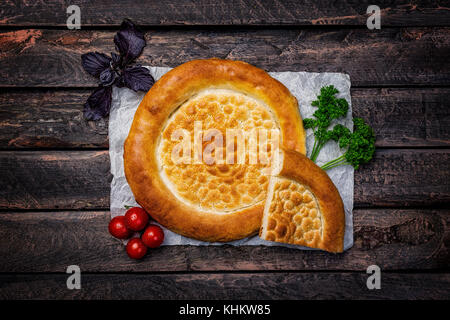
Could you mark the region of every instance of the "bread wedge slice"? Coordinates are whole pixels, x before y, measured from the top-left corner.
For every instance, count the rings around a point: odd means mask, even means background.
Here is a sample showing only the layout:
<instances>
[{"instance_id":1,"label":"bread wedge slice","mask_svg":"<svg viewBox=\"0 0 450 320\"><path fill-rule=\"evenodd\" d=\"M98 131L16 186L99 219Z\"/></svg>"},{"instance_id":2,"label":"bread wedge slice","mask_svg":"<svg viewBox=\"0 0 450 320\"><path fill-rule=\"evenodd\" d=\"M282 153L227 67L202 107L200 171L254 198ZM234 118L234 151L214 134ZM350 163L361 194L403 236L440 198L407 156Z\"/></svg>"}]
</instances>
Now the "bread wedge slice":
<instances>
[{"instance_id":1,"label":"bread wedge slice","mask_svg":"<svg viewBox=\"0 0 450 320\"><path fill-rule=\"evenodd\" d=\"M260 236L264 240L293 244L319 249L335 253L343 251L343 245L345 226L345 215L343 202L337 189L326 173L304 155L294 151L282 150L279 157L278 166L273 169L269 185L268 194L265 204Z\"/></svg>"}]
</instances>

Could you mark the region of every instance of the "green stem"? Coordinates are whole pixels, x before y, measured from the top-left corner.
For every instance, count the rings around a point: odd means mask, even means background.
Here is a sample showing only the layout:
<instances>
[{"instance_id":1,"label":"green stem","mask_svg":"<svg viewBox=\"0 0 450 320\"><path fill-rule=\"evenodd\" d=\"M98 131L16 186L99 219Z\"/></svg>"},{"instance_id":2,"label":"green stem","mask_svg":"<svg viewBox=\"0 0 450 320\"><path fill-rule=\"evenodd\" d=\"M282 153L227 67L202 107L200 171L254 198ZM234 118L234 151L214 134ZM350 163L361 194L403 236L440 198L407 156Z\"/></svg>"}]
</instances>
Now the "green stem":
<instances>
[{"instance_id":1,"label":"green stem","mask_svg":"<svg viewBox=\"0 0 450 320\"><path fill-rule=\"evenodd\" d=\"M328 164L320 167L324 170L327 170L333 167L341 165L344 163L345 163L343 159L342 161L331 164Z\"/></svg>"},{"instance_id":2,"label":"green stem","mask_svg":"<svg viewBox=\"0 0 450 320\"><path fill-rule=\"evenodd\" d=\"M346 165L349 164L343 156L340 157L334 160L329 162L322 166L320 167L324 170L328 170L342 165Z\"/></svg>"},{"instance_id":3,"label":"green stem","mask_svg":"<svg viewBox=\"0 0 450 320\"><path fill-rule=\"evenodd\" d=\"M316 148L314 156L313 161L316 162L318 156L321 150L326 143L327 142L319 142Z\"/></svg>"},{"instance_id":4,"label":"green stem","mask_svg":"<svg viewBox=\"0 0 450 320\"><path fill-rule=\"evenodd\" d=\"M311 159L314 163L316 160L317 149L315 149L313 155L312 153Z\"/></svg>"},{"instance_id":5,"label":"green stem","mask_svg":"<svg viewBox=\"0 0 450 320\"><path fill-rule=\"evenodd\" d=\"M310 158L313 162L312 158L314 154L315 149L317 144L317 140L315 138L314 143L310 156Z\"/></svg>"},{"instance_id":6,"label":"green stem","mask_svg":"<svg viewBox=\"0 0 450 320\"><path fill-rule=\"evenodd\" d=\"M320 151L323 146L323 142L319 141L318 142L315 147L314 152L311 158L312 161L315 162L316 162L318 156Z\"/></svg>"},{"instance_id":7,"label":"green stem","mask_svg":"<svg viewBox=\"0 0 450 320\"><path fill-rule=\"evenodd\" d=\"M312 157L313 157L317 146L318 140L316 138L316 133L317 131L312 128L314 137L314 143L311 153L310 159L312 159Z\"/></svg>"},{"instance_id":8,"label":"green stem","mask_svg":"<svg viewBox=\"0 0 450 320\"><path fill-rule=\"evenodd\" d=\"M343 155L339 157L326 163L323 165L322 166L322 167L326 167L333 164L341 161L344 160L344 155Z\"/></svg>"},{"instance_id":9,"label":"green stem","mask_svg":"<svg viewBox=\"0 0 450 320\"><path fill-rule=\"evenodd\" d=\"M350 163L346 162L341 162L343 163L339 163L325 168L321 168L324 170L330 170L330 169L344 165L350 165Z\"/></svg>"}]
</instances>

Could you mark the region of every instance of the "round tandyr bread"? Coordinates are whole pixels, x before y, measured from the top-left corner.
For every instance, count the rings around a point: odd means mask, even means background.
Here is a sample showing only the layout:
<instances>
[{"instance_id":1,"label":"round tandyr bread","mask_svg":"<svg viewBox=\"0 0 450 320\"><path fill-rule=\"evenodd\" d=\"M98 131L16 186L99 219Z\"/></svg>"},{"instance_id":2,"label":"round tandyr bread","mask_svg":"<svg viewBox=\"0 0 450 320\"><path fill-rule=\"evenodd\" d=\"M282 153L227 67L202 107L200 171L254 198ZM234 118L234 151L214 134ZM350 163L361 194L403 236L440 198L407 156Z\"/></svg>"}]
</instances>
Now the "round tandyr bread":
<instances>
[{"instance_id":1,"label":"round tandyr bread","mask_svg":"<svg viewBox=\"0 0 450 320\"><path fill-rule=\"evenodd\" d=\"M305 154L305 135L297 101L285 86L260 69L243 62L217 59L191 61L181 65L168 72L150 89L137 109L124 149L124 164L126 177L137 202L157 221L171 230L185 236L205 241L229 241L246 237L255 233L260 228L270 175L270 162L250 162L251 150L245 153L244 162L238 161L240 148L235 138L229 139L226 133L228 129L240 130L245 133L245 151L256 143L248 133L264 129L269 130L269 140L277 134L280 146ZM214 132L221 132L225 137L222 148L214 148L209 154L220 159L219 155L227 154L224 161L208 162L204 155L212 141L217 142ZM180 154L180 141L185 139L183 146L192 146L191 150L178 160L172 157ZM228 148L234 163L228 163ZM196 130L200 124L201 131ZM201 135L196 140L199 131ZM269 145L268 156L271 151Z\"/></svg>"}]
</instances>

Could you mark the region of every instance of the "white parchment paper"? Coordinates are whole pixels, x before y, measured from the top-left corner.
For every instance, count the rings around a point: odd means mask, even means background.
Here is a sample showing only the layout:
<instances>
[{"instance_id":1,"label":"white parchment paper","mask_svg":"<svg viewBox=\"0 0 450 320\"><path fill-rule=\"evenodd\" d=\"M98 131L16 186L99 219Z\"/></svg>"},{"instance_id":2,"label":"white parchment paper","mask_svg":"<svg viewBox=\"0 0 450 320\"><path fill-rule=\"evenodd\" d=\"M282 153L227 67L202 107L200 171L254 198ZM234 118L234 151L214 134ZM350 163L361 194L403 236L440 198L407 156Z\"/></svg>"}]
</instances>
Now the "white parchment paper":
<instances>
[{"instance_id":1,"label":"white parchment paper","mask_svg":"<svg viewBox=\"0 0 450 320\"><path fill-rule=\"evenodd\" d=\"M113 91L112 104L109 121L109 138L112 180L111 185L111 193L110 208L112 217L124 214L126 210L123 205L138 206L124 175L123 158L123 144L128 135L135 111L146 93L137 93L127 88L120 88L114 87ZM347 74L337 73L282 72L270 72L271 76L283 83L298 100L302 118L310 117L314 112L316 108L311 106L311 102L316 99L321 87L332 84L339 90L339 97L345 98L349 103L350 107L346 118L338 122L353 130L350 88L350 78ZM353 244L353 214L354 169L350 166L342 166L326 171L337 187L343 200L345 209L346 223L344 242L344 250L349 249ZM224 243L213 243L200 241L179 235L163 227L165 234L163 245L221 245ZM253 245L284 246L299 249L309 249L309 248L266 241L256 235L244 239L226 243L232 245ZM330 142L324 146L317 160L318 166L343 154L337 144ZM149 67L151 73L156 80L171 69L164 67ZM307 130L307 137L306 141L308 154L311 150L314 140L312 130Z\"/></svg>"}]
</instances>

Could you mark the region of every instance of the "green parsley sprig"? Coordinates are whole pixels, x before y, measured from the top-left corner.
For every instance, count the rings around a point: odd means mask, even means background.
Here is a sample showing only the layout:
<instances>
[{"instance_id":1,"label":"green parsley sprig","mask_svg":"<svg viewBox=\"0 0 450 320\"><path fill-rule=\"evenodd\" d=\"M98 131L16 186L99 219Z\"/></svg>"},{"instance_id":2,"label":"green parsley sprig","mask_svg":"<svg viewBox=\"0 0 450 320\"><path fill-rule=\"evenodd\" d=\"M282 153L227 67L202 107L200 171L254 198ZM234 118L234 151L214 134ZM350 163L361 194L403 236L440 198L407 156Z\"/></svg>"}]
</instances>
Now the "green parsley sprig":
<instances>
[{"instance_id":1,"label":"green parsley sprig","mask_svg":"<svg viewBox=\"0 0 450 320\"><path fill-rule=\"evenodd\" d=\"M338 141L342 134L342 126L335 126L332 131L327 129L331 124L332 120L337 119L346 115L349 107L347 101L342 98L336 98L335 95L340 92L332 85L321 87L320 94L317 100L315 100L310 104L318 108L313 114L314 118L308 118L303 120L305 129L312 129L315 137L314 145L310 155L310 159L315 162L318 156L320 151L326 143L330 140Z\"/></svg>"},{"instance_id":2,"label":"green parsley sprig","mask_svg":"<svg viewBox=\"0 0 450 320\"><path fill-rule=\"evenodd\" d=\"M361 164L369 162L373 157L375 150L375 136L372 128L360 118L353 118L354 130L352 133L347 127L337 123L331 130L328 129L331 124L332 120L341 118L347 114L349 106L347 101L342 98L336 98L335 95L339 92L333 85L322 87L318 99L313 101L311 105L318 108L314 113L312 118L304 119L304 125L305 129L312 129L315 137L313 148L310 155L310 159L315 162L321 150L325 144L331 140L335 141L341 149L345 149L345 153L341 156L328 162L320 167L324 170L328 170L343 165L351 165L357 170Z\"/></svg>"},{"instance_id":3,"label":"green parsley sprig","mask_svg":"<svg viewBox=\"0 0 450 320\"><path fill-rule=\"evenodd\" d=\"M342 134L338 140L339 146L341 148L347 148L345 153L341 156L321 166L322 170L328 170L343 165L351 165L356 169L358 169L360 165L369 162L372 158L375 151L375 136L372 128L367 124L366 124L362 118L353 118L354 130L353 134L348 128L342 126Z\"/></svg>"}]
</instances>

